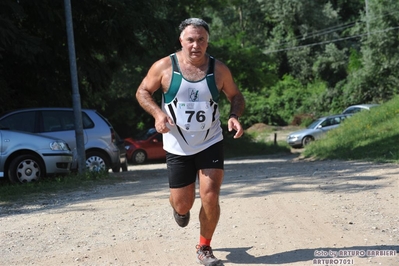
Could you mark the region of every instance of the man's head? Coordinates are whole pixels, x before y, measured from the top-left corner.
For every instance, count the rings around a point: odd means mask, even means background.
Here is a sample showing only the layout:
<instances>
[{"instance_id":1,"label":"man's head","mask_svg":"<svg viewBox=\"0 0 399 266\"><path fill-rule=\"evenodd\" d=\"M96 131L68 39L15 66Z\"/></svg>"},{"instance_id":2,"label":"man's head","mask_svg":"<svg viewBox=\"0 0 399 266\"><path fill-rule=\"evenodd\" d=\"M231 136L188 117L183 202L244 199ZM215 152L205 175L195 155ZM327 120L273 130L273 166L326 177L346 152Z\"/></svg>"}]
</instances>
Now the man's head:
<instances>
[{"instance_id":1,"label":"man's head","mask_svg":"<svg viewBox=\"0 0 399 266\"><path fill-rule=\"evenodd\" d=\"M198 18L190 18L185 20L180 24L179 28L181 31L179 39L182 47L182 51L185 56L191 60L203 60L208 46L209 34L209 27L207 23L203 20Z\"/></svg>"},{"instance_id":2,"label":"man's head","mask_svg":"<svg viewBox=\"0 0 399 266\"><path fill-rule=\"evenodd\" d=\"M208 35L210 35L209 28L208 24L203 20L199 18L189 18L185 20L181 22L181 23L179 26L180 34L182 33L184 29L188 26L198 27L202 27L207 31Z\"/></svg>"}]
</instances>

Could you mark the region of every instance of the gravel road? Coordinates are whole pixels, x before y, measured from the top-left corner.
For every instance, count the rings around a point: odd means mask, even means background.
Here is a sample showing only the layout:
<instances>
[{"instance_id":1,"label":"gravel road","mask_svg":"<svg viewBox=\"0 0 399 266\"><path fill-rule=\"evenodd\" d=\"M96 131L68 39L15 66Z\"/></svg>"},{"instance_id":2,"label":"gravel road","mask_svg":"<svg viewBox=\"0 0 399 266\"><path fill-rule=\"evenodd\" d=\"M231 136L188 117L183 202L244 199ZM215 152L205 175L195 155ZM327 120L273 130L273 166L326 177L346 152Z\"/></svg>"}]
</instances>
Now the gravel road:
<instances>
[{"instance_id":1,"label":"gravel road","mask_svg":"<svg viewBox=\"0 0 399 266\"><path fill-rule=\"evenodd\" d=\"M299 159L297 154L286 156L244 158L226 161L225 177L221 197L222 216L212 242L214 254L223 260L225 266L240 265L384 265L399 265L399 184L399 165L344 161L308 161ZM199 230L198 213L200 201L198 197L192 211L192 219L186 228L180 228L174 222L168 200L168 187L164 163L130 166L128 172L115 174L119 181L114 184L98 186L88 189L50 195L39 195L30 202L16 202L10 205L0 201L0 238L2 246L0 250L1 265L169 265L196 265L195 251Z\"/></svg>"}]
</instances>

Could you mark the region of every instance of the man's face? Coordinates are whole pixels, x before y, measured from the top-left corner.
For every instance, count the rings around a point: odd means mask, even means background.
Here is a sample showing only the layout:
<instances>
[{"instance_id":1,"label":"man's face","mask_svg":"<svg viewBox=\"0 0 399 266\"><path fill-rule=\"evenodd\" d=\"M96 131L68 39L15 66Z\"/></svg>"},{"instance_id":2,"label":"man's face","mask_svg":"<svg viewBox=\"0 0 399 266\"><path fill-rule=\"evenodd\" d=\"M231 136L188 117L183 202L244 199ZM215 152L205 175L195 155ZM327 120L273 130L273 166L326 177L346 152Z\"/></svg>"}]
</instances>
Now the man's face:
<instances>
[{"instance_id":1,"label":"man's face","mask_svg":"<svg viewBox=\"0 0 399 266\"><path fill-rule=\"evenodd\" d=\"M205 54L208 46L208 42L209 36L207 31L202 27L194 27L189 24L182 32L179 39L182 47L182 51L192 59L197 58L202 58Z\"/></svg>"}]
</instances>

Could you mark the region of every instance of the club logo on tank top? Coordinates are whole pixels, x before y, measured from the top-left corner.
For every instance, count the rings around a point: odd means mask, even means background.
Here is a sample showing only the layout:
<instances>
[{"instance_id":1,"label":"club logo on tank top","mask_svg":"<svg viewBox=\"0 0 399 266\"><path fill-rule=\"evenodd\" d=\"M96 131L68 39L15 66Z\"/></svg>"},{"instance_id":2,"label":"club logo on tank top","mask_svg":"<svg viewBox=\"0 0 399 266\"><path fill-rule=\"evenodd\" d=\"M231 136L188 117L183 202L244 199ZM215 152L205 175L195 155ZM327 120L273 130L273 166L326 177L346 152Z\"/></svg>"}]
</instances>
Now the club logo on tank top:
<instances>
[{"instance_id":1,"label":"club logo on tank top","mask_svg":"<svg viewBox=\"0 0 399 266\"><path fill-rule=\"evenodd\" d=\"M198 101L198 97L199 91L195 89L189 89L189 99L193 102L194 102Z\"/></svg>"}]
</instances>

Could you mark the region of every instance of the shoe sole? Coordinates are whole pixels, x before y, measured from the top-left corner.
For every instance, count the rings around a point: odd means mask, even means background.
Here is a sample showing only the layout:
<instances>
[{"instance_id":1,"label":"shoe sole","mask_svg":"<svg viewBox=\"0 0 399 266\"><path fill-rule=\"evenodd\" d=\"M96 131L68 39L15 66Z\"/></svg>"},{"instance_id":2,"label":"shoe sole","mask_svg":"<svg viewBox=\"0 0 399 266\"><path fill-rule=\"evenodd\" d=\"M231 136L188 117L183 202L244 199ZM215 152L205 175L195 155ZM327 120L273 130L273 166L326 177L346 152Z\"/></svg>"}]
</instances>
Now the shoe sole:
<instances>
[{"instance_id":1,"label":"shoe sole","mask_svg":"<svg viewBox=\"0 0 399 266\"><path fill-rule=\"evenodd\" d=\"M188 224L190 220L190 212L187 213L184 218L180 218L182 217L173 209L173 215L176 222L180 227L186 227Z\"/></svg>"},{"instance_id":2,"label":"shoe sole","mask_svg":"<svg viewBox=\"0 0 399 266\"><path fill-rule=\"evenodd\" d=\"M205 266L224 266L223 262L220 260L213 262L209 264L203 264L201 261L197 260L197 263Z\"/></svg>"}]
</instances>

